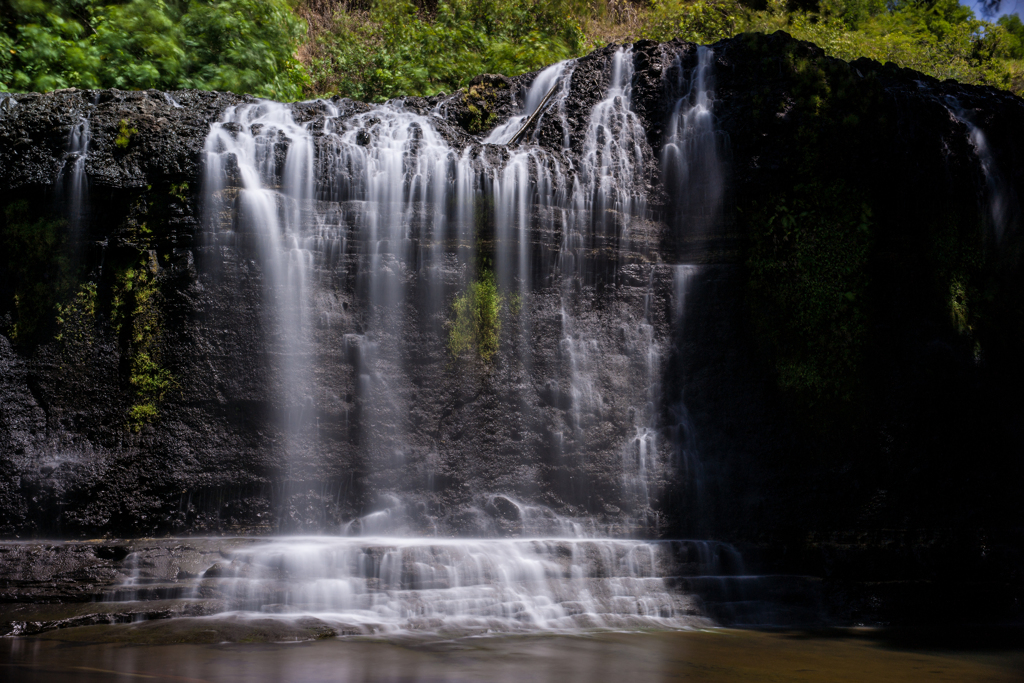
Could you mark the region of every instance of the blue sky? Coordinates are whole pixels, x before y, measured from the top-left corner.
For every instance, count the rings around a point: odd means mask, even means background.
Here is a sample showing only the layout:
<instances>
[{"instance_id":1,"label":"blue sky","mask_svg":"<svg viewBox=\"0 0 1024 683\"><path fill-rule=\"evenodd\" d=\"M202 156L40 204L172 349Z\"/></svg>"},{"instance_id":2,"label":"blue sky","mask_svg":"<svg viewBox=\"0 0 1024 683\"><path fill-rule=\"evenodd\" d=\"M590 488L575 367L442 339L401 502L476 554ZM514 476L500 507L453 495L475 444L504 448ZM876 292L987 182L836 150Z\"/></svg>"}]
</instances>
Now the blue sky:
<instances>
[{"instance_id":1,"label":"blue sky","mask_svg":"<svg viewBox=\"0 0 1024 683\"><path fill-rule=\"evenodd\" d=\"M1024 0L1002 0L1001 7L996 17L1006 14L1017 14L1024 19ZM976 16L983 19L987 19L978 8L978 3L971 0L960 0L961 4L971 7L975 12Z\"/></svg>"}]
</instances>

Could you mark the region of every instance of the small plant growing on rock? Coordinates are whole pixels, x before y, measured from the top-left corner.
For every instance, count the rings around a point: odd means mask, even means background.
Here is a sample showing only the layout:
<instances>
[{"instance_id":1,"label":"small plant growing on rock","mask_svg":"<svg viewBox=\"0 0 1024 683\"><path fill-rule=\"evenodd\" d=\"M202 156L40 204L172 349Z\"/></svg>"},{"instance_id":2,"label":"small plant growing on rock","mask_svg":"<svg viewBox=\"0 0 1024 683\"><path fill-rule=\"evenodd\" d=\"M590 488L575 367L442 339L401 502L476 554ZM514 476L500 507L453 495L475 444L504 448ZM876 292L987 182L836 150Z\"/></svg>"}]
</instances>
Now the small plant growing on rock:
<instances>
[{"instance_id":1,"label":"small plant growing on rock","mask_svg":"<svg viewBox=\"0 0 1024 683\"><path fill-rule=\"evenodd\" d=\"M130 143L131 136L138 133L138 131L135 127L130 125L126 119L121 119L119 123L119 128L118 135L115 139L115 145L120 149L126 149Z\"/></svg>"},{"instance_id":2,"label":"small plant growing on rock","mask_svg":"<svg viewBox=\"0 0 1024 683\"><path fill-rule=\"evenodd\" d=\"M448 349L457 358L467 352L476 351L484 361L489 361L498 350L501 322L499 318L502 302L493 274L490 270L484 270L481 274L480 279L470 284L466 292L456 298L452 305L453 319L448 323L449 329Z\"/></svg>"},{"instance_id":3,"label":"small plant growing on rock","mask_svg":"<svg viewBox=\"0 0 1024 683\"><path fill-rule=\"evenodd\" d=\"M179 183L172 183L170 187L170 195L174 198L182 202L187 202L189 195L189 186L188 182L183 182Z\"/></svg>"},{"instance_id":4,"label":"small plant growing on rock","mask_svg":"<svg viewBox=\"0 0 1024 683\"><path fill-rule=\"evenodd\" d=\"M497 122L498 118L493 110L497 105L500 90L505 90L509 87L508 80L502 76L488 75L476 77L465 92L466 110L460 122L471 134L478 134L493 127Z\"/></svg>"}]
</instances>

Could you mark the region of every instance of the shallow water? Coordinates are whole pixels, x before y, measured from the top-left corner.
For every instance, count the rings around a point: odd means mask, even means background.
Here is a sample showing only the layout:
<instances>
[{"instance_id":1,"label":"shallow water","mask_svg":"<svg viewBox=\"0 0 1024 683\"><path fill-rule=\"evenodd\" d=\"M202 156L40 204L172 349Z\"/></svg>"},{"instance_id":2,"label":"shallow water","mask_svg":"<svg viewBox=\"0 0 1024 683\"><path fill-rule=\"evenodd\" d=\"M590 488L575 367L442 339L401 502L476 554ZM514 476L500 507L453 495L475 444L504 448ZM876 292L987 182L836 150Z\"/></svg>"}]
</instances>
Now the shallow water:
<instances>
[{"instance_id":1,"label":"shallow water","mask_svg":"<svg viewBox=\"0 0 1024 683\"><path fill-rule=\"evenodd\" d=\"M322 681L399 682L537 681L557 683L632 681L1003 681L1024 681L1024 654L1018 645L1020 630L990 638L967 635L952 645L932 639L907 639L883 631L853 630L823 634L787 633L718 629L678 632L612 633L571 636L536 636L390 641L356 638L298 642L134 645L89 641L120 630L116 626L67 629L41 637L1 639L0 647L0 678L9 681L99 681L318 682Z\"/></svg>"}]
</instances>

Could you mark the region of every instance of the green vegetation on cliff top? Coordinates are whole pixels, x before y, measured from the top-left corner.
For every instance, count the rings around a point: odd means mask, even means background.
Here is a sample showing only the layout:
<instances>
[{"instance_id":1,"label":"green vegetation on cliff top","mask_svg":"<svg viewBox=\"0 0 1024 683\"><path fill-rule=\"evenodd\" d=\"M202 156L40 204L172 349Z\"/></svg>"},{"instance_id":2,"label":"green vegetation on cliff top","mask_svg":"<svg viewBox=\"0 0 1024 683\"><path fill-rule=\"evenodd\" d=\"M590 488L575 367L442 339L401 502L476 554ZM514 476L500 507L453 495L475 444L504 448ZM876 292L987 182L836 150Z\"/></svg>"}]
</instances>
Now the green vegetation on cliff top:
<instances>
[{"instance_id":1,"label":"green vegetation on cliff top","mask_svg":"<svg viewBox=\"0 0 1024 683\"><path fill-rule=\"evenodd\" d=\"M490 72L514 76L566 58L579 56L605 44L647 38L666 41L675 37L706 44L741 33L783 30L821 46L829 55L849 60L862 56L922 71L933 76L1024 92L1024 25L1015 14L991 24L952 0L775 0L397 0L0 0L0 90L45 91L64 87L142 89L193 88L227 90L284 100L336 94L375 102L402 95L431 95L464 87L474 75Z\"/></svg>"}]
</instances>

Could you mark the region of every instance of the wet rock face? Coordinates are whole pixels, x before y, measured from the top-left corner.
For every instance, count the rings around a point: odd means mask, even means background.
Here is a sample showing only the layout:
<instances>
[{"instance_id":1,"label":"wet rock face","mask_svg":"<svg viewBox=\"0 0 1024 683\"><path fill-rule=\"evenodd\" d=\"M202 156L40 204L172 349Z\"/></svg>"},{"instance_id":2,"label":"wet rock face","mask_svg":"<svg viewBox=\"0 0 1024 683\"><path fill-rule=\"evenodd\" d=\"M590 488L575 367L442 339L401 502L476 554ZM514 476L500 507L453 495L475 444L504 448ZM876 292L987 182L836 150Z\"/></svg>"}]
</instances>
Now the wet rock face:
<instances>
[{"instance_id":1,"label":"wet rock face","mask_svg":"<svg viewBox=\"0 0 1024 683\"><path fill-rule=\"evenodd\" d=\"M632 183L648 205L629 221L629 239L589 243L576 271L561 261L566 235L550 217L561 208L532 205L528 248L537 268L520 312L507 300L495 357L450 356L450 305L496 251L493 218L464 244L452 237L432 256L427 211L409 211L410 258L404 263L351 226L334 248L317 241L306 294L312 311L297 352L273 326L278 312L261 240L236 202L241 170L229 166L218 215L203 192L206 138L227 107L254 101L226 93L73 91L17 96L0 113L0 232L32 268L0 261L0 533L73 536L341 530L373 532L385 511L407 531L494 535L552 531L562 518L591 520L594 533L630 533L641 516L648 535L716 534L756 540L776 529L851 524L909 471L925 485L939 480L971 437L959 433L945 446L929 434L932 426L1020 376L1018 316L998 317L1019 303L1019 196L1024 190L1024 104L1011 96L864 62L849 65L824 58L815 47L779 35L740 37L714 46L714 117L721 136L726 201L714 230L696 235L682 229L660 165L671 113L698 65L697 46L681 43L633 45L632 109L642 129ZM807 429L801 406L779 389L775 332L753 312L752 255L765 229L750 219L816 182L846 188L873 208L870 286L854 298L872 324L858 362L858 413L825 434ZM519 150L478 144L496 124L521 111L536 73L513 78L482 76L453 97L405 100L406 110L428 118L440 139L476 169L506 168ZM611 87L615 47L576 60L563 115L544 115L535 133L542 153L567 168L584 154L593 111ZM69 135L86 118L91 136L84 164L89 196L84 220L64 220L48 252L29 251L15 236L61 218L69 186ZM295 104L290 114L320 147L331 141L327 123L374 116L370 105L338 100ZM953 110L985 132L1010 207L1001 244L989 238L989 184L967 128ZM955 273L973 283L997 282L990 294L967 286L971 300L995 301L971 339L950 328L949 287ZM963 413L997 452L1020 441L1007 425L1016 402ZM406 293L400 304L378 316L365 270L377 248L389 283ZM307 211L350 226L363 200L322 192ZM902 522L919 501L908 487L888 497L877 523ZM653 464L641 486L624 471L650 442ZM31 305L43 312L33 334L12 332ZM284 171L292 143L281 135L268 163ZM816 511L830 499L842 500L849 514L823 520ZM682 302L678 264L700 265ZM378 121L367 121L352 143L366 150ZM309 370L302 383L288 384L284 372L298 361ZM956 223L945 235L955 249L933 237L936 224ZM383 386L393 403L367 400ZM1006 475L1008 466L993 455L992 470ZM921 437L938 457L925 462ZM977 339L986 363L973 361Z\"/></svg>"},{"instance_id":2,"label":"wet rock face","mask_svg":"<svg viewBox=\"0 0 1024 683\"><path fill-rule=\"evenodd\" d=\"M9 190L37 185L51 186L61 174L69 132L82 118L89 117L93 135L86 170L90 181L102 186L120 188L142 188L156 181L185 181L199 179L202 165L201 151L209 123L218 118L225 107L246 100L231 94L190 91L167 93L156 91L88 91L69 89L44 95L26 94L16 96L17 104L6 111L0 146L0 182ZM123 120L127 131L135 128L123 147L116 143Z\"/></svg>"}]
</instances>

